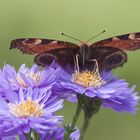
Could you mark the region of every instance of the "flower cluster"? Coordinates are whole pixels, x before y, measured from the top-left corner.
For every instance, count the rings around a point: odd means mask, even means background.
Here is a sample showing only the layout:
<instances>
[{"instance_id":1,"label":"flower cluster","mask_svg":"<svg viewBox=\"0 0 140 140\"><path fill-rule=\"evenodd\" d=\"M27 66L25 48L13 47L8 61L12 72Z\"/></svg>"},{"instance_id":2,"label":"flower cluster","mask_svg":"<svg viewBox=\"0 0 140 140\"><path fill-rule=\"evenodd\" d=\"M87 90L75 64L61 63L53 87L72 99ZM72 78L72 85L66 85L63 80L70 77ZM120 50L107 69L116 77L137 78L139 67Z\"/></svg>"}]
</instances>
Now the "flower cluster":
<instances>
[{"instance_id":1,"label":"flower cluster","mask_svg":"<svg viewBox=\"0 0 140 140\"><path fill-rule=\"evenodd\" d=\"M48 87L47 88L52 86L56 80L58 73L59 75L60 70L59 68L55 69L57 68L48 67L46 66L41 72L37 65L34 65L30 68L26 67L26 65L24 64L22 64L17 73L15 69L15 68L7 64L3 68L0 72L0 75L1 89L6 89L4 90L11 89L14 91L16 91L20 89L21 88L25 90L29 87L35 88L36 87L40 88L40 89L44 88Z\"/></svg>"},{"instance_id":2,"label":"flower cluster","mask_svg":"<svg viewBox=\"0 0 140 140\"><path fill-rule=\"evenodd\" d=\"M59 79L55 85L54 90L58 95L61 94L68 96L72 94L79 94L83 95L83 94L94 100L94 99L98 99L101 100L103 108L104 107L111 108L116 111L123 112L132 112L132 113L136 111L136 107L138 104L140 98L137 96L137 92L135 92L135 86L133 86L130 88L128 87L129 85L130 84L123 79L118 79L118 77L113 75L111 71L107 71L107 72L104 71L100 73L96 71L91 72L86 70L87 71L68 73L62 69L61 68L61 73L62 73ZM67 93L67 94L65 93L66 91Z\"/></svg>"},{"instance_id":3,"label":"flower cluster","mask_svg":"<svg viewBox=\"0 0 140 140\"><path fill-rule=\"evenodd\" d=\"M46 67L41 71L37 65L32 65L31 69L27 67L23 63L17 73L15 68L9 65L5 65L0 72L0 94L1 92L0 101L0 138L5 140L7 139L9 140L16 139L16 137L20 137L22 139L26 139L26 136L33 131L39 135L40 139L46 139L48 138L53 139L54 136L56 140L62 140L64 135L64 129L65 128L61 127L63 120L63 116L60 116L53 114L57 111L63 108L63 100L56 95L52 92L52 88L56 81L58 73L60 72L60 68ZM59 131L62 132L61 136L58 135ZM77 139L72 139L75 140Z\"/></svg>"},{"instance_id":4,"label":"flower cluster","mask_svg":"<svg viewBox=\"0 0 140 140\"><path fill-rule=\"evenodd\" d=\"M1 103L0 110L0 123L1 127L0 136L2 137L10 135L29 133L30 133L31 129L35 130L40 134L47 132L45 131L49 131L52 129L56 129L62 120L62 116L55 116L53 113L63 107L63 102L64 101L60 100L58 102L56 97L50 97L51 95L51 91L49 91L43 92L38 89L30 89L25 92L21 89L18 94L15 92L9 91L6 97L7 98L9 102L7 102L3 99L1 97L0 102Z\"/></svg>"},{"instance_id":5,"label":"flower cluster","mask_svg":"<svg viewBox=\"0 0 140 140\"><path fill-rule=\"evenodd\" d=\"M136 112L136 107L139 101L139 97L135 91L135 86L128 88L129 84L124 80L119 79L111 73L111 71L106 72L104 71L99 73L97 70L93 71L75 71L69 70L69 72L65 70L60 66L54 62L50 66L46 66L41 71L38 65L34 65L30 68L26 67L24 63L17 72L14 67L9 65L5 65L1 71L0 69L0 135L0 139L5 140L16 140L18 137L22 140L30 139L51 140L63 140L67 129L63 125L63 116L56 115L55 112L63 108L63 100L66 99L72 102L80 101L76 98L80 95L84 95L93 101L99 100L102 106L107 108L111 108L116 111L121 112L129 112L131 113ZM75 129L75 125L72 124L72 128L68 130L70 131L68 136L72 140L80 140L80 131L77 129Z\"/></svg>"}]
</instances>

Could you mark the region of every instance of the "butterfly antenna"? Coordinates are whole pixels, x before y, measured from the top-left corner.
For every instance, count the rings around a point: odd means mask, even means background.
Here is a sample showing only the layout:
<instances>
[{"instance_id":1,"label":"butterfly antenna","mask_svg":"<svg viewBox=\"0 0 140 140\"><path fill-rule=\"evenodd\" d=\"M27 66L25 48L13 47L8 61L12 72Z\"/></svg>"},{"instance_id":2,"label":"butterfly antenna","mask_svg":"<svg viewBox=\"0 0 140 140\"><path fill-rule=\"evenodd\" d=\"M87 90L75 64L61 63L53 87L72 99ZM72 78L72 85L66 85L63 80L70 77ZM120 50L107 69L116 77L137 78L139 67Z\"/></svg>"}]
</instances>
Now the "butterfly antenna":
<instances>
[{"instance_id":1,"label":"butterfly antenna","mask_svg":"<svg viewBox=\"0 0 140 140\"><path fill-rule=\"evenodd\" d=\"M83 42L82 41L74 37L68 35L62 32L60 32L60 34L67 37L77 41L79 42Z\"/></svg>"},{"instance_id":2,"label":"butterfly antenna","mask_svg":"<svg viewBox=\"0 0 140 140\"><path fill-rule=\"evenodd\" d=\"M106 32L106 30L104 30L98 34L94 36L85 42L87 43L93 39Z\"/></svg>"}]
</instances>

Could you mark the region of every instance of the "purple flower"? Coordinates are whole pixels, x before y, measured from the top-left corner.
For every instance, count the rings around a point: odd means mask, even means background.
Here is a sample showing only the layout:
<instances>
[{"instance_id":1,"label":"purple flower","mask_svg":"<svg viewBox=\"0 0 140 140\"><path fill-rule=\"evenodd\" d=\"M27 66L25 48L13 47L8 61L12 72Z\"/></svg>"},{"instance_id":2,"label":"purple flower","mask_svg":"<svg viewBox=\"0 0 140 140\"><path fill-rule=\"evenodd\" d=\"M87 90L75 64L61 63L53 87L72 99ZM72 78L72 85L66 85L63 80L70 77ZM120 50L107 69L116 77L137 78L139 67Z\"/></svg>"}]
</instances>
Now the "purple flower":
<instances>
[{"instance_id":1,"label":"purple flower","mask_svg":"<svg viewBox=\"0 0 140 140\"><path fill-rule=\"evenodd\" d=\"M12 91L13 90L7 90L6 98L7 98L9 102L6 102L1 96L0 99L0 136L1 138L11 136L19 135L23 135L23 133L29 133L31 129L35 130L37 133L42 134L46 133L46 131L50 131L57 128L60 124L63 121L62 116L57 116L53 113L59 110L63 107L63 100L58 100L56 96L51 96L51 88L46 91L41 90L37 88L31 89L31 88L26 91L21 90L20 88L18 95L17 93Z\"/></svg>"},{"instance_id":2,"label":"purple flower","mask_svg":"<svg viewBox=\"0 0 140 140\"><path fill-rule=\"evenodd\" d=\"M30 68L26 67L26 65L24 64L22 64L17 73L14 67L7 64L3 68L3 70L0 70L0 91L3 90L11 89L15 91L20 90L18 89L23 88L25 90L29 88L29 87L36 88L34 87L42 88L46 87L51 86L53 85L57 76L59 72L59 68L56 69L56 68L46 66L42 71L41 71L37 65L34 65Z\"/></svg>"},{"instance_id":3,"label":"purple flower","mask_svg":"<svg viewBox=\"0 0 140 140\"><path fill-rule=\"evenodd\" d=\"M64 135L65 131L64 127L59 127L59 128L48 131L46 133L42 135L40 135L40 140L63 140L64 139ZM80 138L80 132L77 128L73 133L72 132L70 136L71 140L79 140ZM16 136L11 136L9 137L5 137L1 139L3 140L16 140ZM26 140L25 136L23 135L21 135L19 136L20 140Z\"/></svg>"},{"instance_id":4,"label":"purple flower","mask_svg":"<svg viewBox=\"0 0 140 140\"><path fill-rule=\"evenodd\" d=\"M49 133L49 131L44 135L41 137L41 140L54 140L52 139L57 140L63 140L64 139L64 135L65 131L64 127L62 127L57 129L53 131L50 131ZM70 139L73 140L79 140L80 138L80 132L77 128L72 134L71 132Z\"/></svg>"},{"instance_id":5,"label":"purple flower","mask_svg":"<svg viewBox=\"0 0 140 140\"><path fill-rule=\"evenodd\" d=\"M17 140L16 136L11 136L9 137L5 137L1 139L3 140Z\"/></svg>"},{"instance_id":6,"label":"purple flower","mask_svg":"<svg viewBox=\"0 0 140 140\"><path fill-rule=\"evenodd\" d=\"M102 106L107 108L111 108L116 111L123 112L130 112L132 113L136 111L136 107L140 98L137 96L137 92L133 91L135 90L135 86L134 86L130 88L128 87L129 83L128 83L124 80L116 78L118 77L113 75L112 75L111 71L105 72L106 71L99 73L99 72L98 68L93 71L87 71L89 70L81 71L76 71L72 73L68 73L62 69L61 68L61 73L59 79L55 85L53 89L59 96L64 96L65 98L69 98L72 94L76 95L77 94L83 94L89 97L94 99L98 99L102 102Z\"/></svg>"}]
</instances>

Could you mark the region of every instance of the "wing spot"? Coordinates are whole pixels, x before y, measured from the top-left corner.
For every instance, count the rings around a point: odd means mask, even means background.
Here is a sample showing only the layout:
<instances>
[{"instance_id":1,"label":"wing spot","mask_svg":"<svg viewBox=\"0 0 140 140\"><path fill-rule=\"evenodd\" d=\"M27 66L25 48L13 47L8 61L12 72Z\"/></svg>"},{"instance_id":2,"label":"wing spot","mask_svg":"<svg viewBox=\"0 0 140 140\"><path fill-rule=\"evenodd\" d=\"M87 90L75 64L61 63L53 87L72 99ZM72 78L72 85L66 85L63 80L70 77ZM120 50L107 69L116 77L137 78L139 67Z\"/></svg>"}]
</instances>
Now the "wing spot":
<instances>
[{"instance_id":1,"label":"wing spot","mask_svg":"<svg viewBox=\"0 0 140 140\"><path fill-rule=\"evenodd\" d=\"M117 40L115 41L121 40L119 38L115 37L113 37L112 40L114 41Z\"/></svg>"},{"instance_id":2,"label":"wing spot","mask_svg":"<svg viewBox=\"0 0 140 140\"><path fill-rule=\"evenodd\" d=\"M136 36L135 33L131 33L133 34L130 34L128 38L132 40L134 40Z\"/></svg>"},{"instance_id":3,"label":"wing spot","mask_svg":"<svg viewBox=\"0 0 140 140\"><path fill-rule=\"evenodd\" d=\"M59 42L57 41L52 41L51 44L57 44Z\"/></svg>"},{"instance_id":4,"label":"wing spot","mask_svg":"<svg viewBox=\"0 0 140 140\"><path fill-rule=\"evenodd\" d=\"M135 43L131 43L132 48L134 45L135 47Z\"/></svg>"},{"instance_id":5,"label":"wing spot","mask_svg":"<svg viewBox=\"0 0 140 140\"><path fill-rule=\"evenodd\" d=\"M23 45L32 46L41 44L42 40L40 39L24 39L26 40L22 41Z\"/></svg>"}]
</instances>

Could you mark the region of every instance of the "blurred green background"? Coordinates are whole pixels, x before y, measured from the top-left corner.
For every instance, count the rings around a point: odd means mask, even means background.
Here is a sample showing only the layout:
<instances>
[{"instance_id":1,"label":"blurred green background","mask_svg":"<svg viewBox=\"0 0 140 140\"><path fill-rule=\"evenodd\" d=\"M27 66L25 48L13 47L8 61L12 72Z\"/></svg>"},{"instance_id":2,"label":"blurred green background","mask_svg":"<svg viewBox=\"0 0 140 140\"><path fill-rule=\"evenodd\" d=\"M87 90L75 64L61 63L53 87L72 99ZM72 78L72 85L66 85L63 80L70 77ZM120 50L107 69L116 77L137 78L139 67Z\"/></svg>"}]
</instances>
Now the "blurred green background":
<instances>
[{"instance_id":1,"label":"blurred green background","mask_svg":"<svg viewBox=\"0 0 140 140\"><path fill-rule=\"evenodd\" d=\"M18 68L22 63L26 63L29 67L33 62L33 56L26 55L22 55L19 51L15 50L9 50L9 45L11 40L17 38L28 37L49 38L54 39L71 41L77 43L73 40L64 37L59 34L60 30L64 32L78 38L82 40L86 40L103 30L107 28L107 32L100 36L93 41L95 41L112 36L132 32L136 32L140 31L140 0L0 0L0 64L1 68L5 63L10 63ZM140 140L140 110L137 114L133 115L125 113L117 113L109 109L101 109L101 111L92 119L91 124L85 137L85 140ZM131 85L136 84L137 86L137 90L140 91L140 73L140 51L134 52L128 52L128 62L121 68L113 71L120 77L125 79L131 83ZM62 113L65 117L65 123L71 122L72 115L75 109L75 104L66 103L65 109L58 113ZM81 118L77 125L81 126L82 120Z\"/></svg>"}]
</instances>

